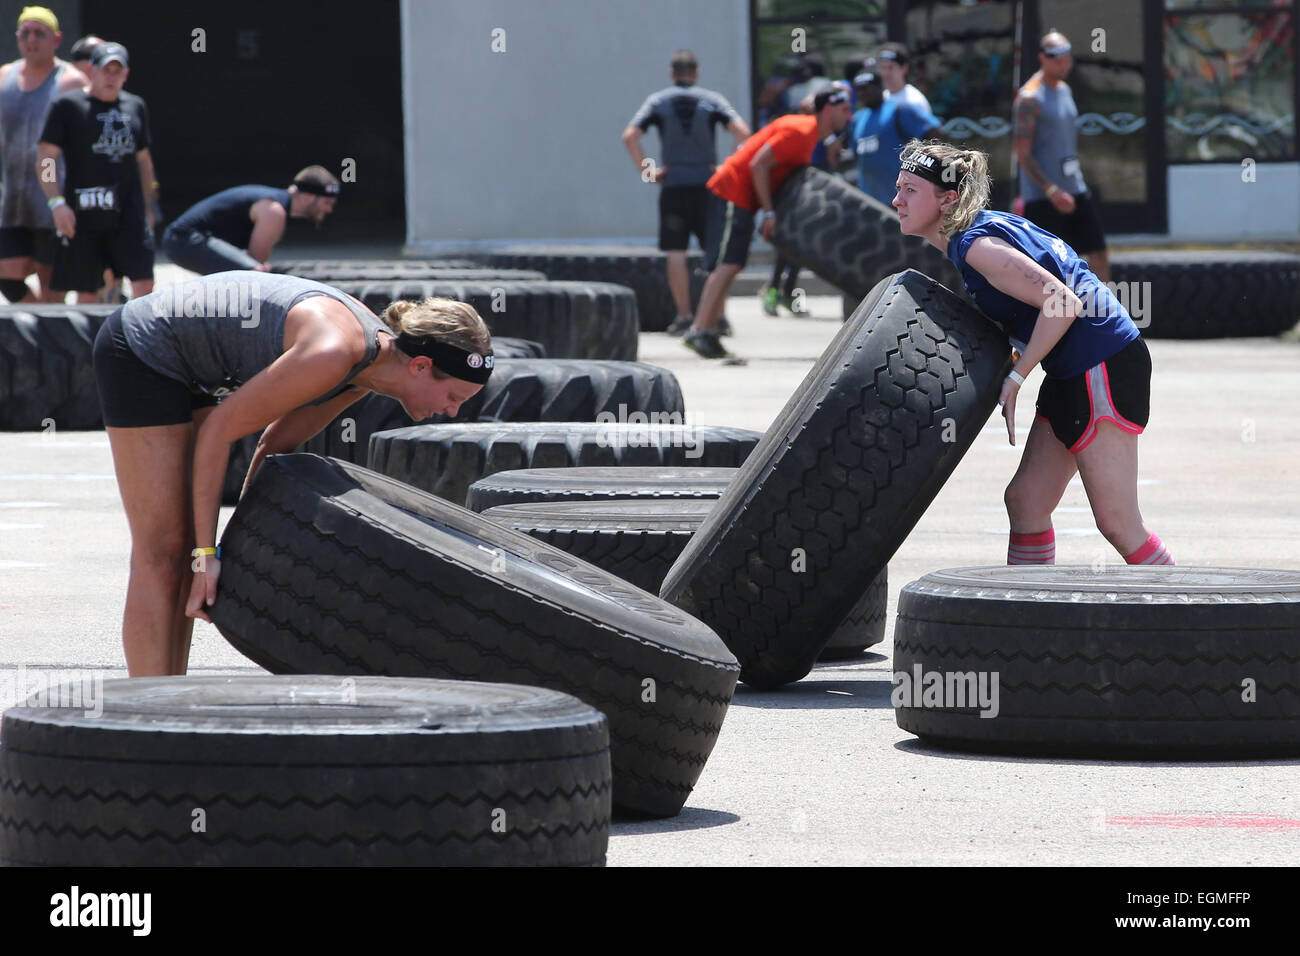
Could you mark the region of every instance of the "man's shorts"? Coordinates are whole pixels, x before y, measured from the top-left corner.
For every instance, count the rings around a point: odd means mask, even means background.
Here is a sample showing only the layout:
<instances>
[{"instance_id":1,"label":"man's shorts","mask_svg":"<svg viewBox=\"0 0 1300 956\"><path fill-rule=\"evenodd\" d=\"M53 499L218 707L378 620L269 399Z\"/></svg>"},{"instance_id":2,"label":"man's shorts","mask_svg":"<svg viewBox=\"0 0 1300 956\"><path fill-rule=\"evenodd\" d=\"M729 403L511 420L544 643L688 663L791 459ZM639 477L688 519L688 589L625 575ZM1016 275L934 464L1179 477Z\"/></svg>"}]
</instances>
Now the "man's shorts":
<instances>
[{"instance_id":1,"label":"man's shorts","mask_svg":"<svg viewBox=\"0 0 1300 956\"><path fill-rule=\"evenodd\" d=\"M1100 218L1089 192L1074 196L1076 207L1074 212L1067 215L1058 211L1048 198L1025 202L1025 217L1048 232L1062 239L1079 255L1106 250L1106 243Z\"/></svg>"},{"instance_id":2,"label":"man's shorts","mask_svg":"<svg viewBox=\"0 0 1300 956\"><path fill-rule=\"evenodd\" d=\"M1079 375L1066 379L1047 377L1040 388L1037 405L1037 417L1050 425L1055 436L1073 454L1084 450L1096 435L1099 421L1109 420L1125 431L1141 435L1149 419L1151 360L1145 343L1140 336L1108 359Z\"/></svg>"},{"instance_id":3,"label":"man's shorts","mask_svg":"<svg viewBox=\"0 0 1300 956\"><path fill-rule=\"evenodd\" d=\"M52 263L57 242L56 232L52 229L36 229L14 226L0 228L0 259L17 258L34 258L39 264L48 265Z\"/></svg>"},{"instance_id":4,"label":"man's shorts","mask_svg":"<svg viewBox=\"0 0 1300 956\"><path fill-rule=\"evenodd\" d=\"M153 279L154 251L153 237L144 218L125 214L114 227L104 228L87 221L83 224L79 221L74 237L65 245L56 245L51 285L52 290L63 292L70 291L90 293L102 288L104 268L111 268L115 276L138 281Z\"/></svg>"},{"instance_id":5,"label":"man's shorts","mask_svg":"<svg viewBox=\"0 0 1300 956\"><path fill-rule=\"evenodd\" d=\"M746 265L754 229L755 213L733 203L727 202L723 211L721 227L717 230L708 252L707 270L711 271L719 264L733 265L742 268Z\"/></svg>"},{"instance_id":6,"label":"man's shorts","mask_svg":"<svg viewBox=\"0 0 1300 956\"><path fill-rule=\"evenodd\" d=\"M722 211L720 199L704 186L662 187L659 200L660 225L659 238L659 248L663 251L684 251L689 247L691 235L695 235L702 249L708 249L713 231L720 227Z\"/></svg>"},{"instance_id":7,"label":"man's shorts","mask_svg":"<svg viewBox=\"0 0 1300 956\"><path fill-rule=\"evenodd\" d=\"M202 275L234 270L256 270L261 263L247 252L218 237L179 227L173 222L163 233L163 249L172 263Z\"/></svg>"},{"instance_id":8,"label":"man's shorts","mask_svg":"<svg viewBox=\"0 0 1300 956\"><path fill-rule=\"evenodd\" d=\"M143 427L181 424L193 421L193 410L217 404L217 398L201 393L195 393L185 384L162 374L144 363L131 349L122 329L120 309L110 315L97 333L92 350L93 367L105 425L109 427Z\"/></svg>"}]
</instances>

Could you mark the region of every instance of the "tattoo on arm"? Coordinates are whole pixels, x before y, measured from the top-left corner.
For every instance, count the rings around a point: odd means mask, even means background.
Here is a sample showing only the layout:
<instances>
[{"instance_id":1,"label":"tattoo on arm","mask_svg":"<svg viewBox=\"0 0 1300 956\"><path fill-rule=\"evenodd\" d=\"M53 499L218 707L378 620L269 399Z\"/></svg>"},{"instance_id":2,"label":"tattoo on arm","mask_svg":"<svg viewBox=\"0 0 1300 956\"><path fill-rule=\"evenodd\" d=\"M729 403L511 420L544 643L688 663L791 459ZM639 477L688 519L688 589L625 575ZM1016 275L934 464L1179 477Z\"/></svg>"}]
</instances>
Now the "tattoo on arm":
<instances>
[{"instance_id":1,"label":"tattoo on arm","mask_svg":"<svg viewBox=\"0 0 1300 956\"><path fill-rule=\"evenodd\" d=\"M1018 98L1015 108L1015 124L1013 136L1013 149L1020 160L1020 166L1034 183L1046 192L1053 184L1032 155L1032 147L1038 119L1041 112L1041 106L1035 98L1022 96Z\"/></svg>"}]
</instances>

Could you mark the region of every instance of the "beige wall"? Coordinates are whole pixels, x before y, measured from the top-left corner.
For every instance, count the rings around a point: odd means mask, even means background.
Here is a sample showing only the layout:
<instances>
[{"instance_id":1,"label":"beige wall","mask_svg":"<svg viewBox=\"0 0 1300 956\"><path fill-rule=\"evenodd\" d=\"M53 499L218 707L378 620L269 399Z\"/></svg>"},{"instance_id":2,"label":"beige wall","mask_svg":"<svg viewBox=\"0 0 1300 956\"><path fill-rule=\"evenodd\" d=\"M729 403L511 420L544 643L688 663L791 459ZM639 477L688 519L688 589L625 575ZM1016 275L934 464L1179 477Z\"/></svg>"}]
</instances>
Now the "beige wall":
<instances>
[{"instance_id":1,"label":"beige wall","mask_svg":"<svg viewBox=\"0 0 1300 956\"><path fill-rule=\"evenodd\" d=\"M467 240L551 238L651 238L657 235L656 191L643 183L619 139L622 131L647 94L668 85L668 62L675 48L690 48L701 61L701 85L722 92L748 121L750 115L748 2L742 0L441 0L402 0L402 15L408 245L420 246L439 241L463 244ZM648 156L658 156L658 133L652 130L645 139ZM505 52L493 52L493 30L504 29ZM720 131L719 152L728 148L732 138Z\"/></svg>"}]
</instances>

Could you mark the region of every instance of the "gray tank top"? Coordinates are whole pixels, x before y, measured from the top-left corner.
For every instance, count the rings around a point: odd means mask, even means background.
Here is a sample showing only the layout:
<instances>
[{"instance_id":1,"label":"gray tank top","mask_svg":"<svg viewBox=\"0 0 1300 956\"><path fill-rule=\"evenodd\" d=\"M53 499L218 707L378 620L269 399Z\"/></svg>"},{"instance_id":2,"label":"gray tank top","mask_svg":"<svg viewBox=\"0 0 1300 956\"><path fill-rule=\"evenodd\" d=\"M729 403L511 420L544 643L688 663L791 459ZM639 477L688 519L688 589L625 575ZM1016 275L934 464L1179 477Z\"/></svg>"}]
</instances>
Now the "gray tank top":
<instances>
[{"instance_id":1,"label":"gray tank top","mask_svg":"<svg viewBox=\"0 0 1300 956\"><path fill-rule=\"evenodd\" d=\"M220 398L230 394L282 355L285 320L290 308L307 298L323 295L343 303L351 310L366 335L367 352L340 384L308 404L319 405L342 392L353 378L377 358L380 332L391 332L385 323L338 290L318 282L287 275L249 271L227 271L169 287L130 301L121 311L121 323L127 343L140 360L163 375L187 384L192 391Z\"/></svg>"},{"instance_id":2,"label":"gray tank top","mask_svg":"<svg viewBox=\"0 0 1300 956\"><path fill-rule=\"evenodd\" d=\"M3 153L3 199L0 205L0 227L19 227L54 230L53 219L37 175L38 144L52 103L65 73L65 63L59 62L40 86L27 93L19 88L19 70L16 64L9 72L0 88L0 149ZM59 181L64 181L64 163L62 155L57 161Z\"/></svg>"},{"instance_id":3,"label":"gray tank top","mask_svg":"<svg viewBox=\"0 0 1300 956\"><path fill-rule=\"evenodd\" d=\"M1087 189L1077 157L1077 108L1068 85L1061 81L1054 89L1039 79L1036 86L1032 80L1025 86L1025 95L1035 96L1041 104L1041 112L1037 124L1032 151L1033 157L1049 179L1059 187L1074 195L1083 194ZM1027 201L1046 198L1046 194L1021 169L1020 178L1022 197Z\"/></svg>"}]
</instances>

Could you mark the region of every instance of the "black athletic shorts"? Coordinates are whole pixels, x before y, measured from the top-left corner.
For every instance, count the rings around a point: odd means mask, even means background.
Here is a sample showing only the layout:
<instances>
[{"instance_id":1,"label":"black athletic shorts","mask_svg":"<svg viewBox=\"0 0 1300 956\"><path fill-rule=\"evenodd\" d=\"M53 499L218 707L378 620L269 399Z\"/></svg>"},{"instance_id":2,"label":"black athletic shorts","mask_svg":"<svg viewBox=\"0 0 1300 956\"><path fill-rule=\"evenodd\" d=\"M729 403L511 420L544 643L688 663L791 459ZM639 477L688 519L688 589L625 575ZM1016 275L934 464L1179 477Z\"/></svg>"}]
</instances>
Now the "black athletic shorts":
<instances>
[{"instance_id":1,"label":"black athletic shorts","mask_svg":"<svg viewBox=\"0 0 1300 956\"><path fill-rule=\"evenodd\" d=\"M1149 419L1151 362L1148 350L1142 338L1138 337L1113 356L1081 374L1068 379L1046 378L1040 388L1037 404L1037 417L1051 425L1053 433L1072 454L1083 451L1096 435L1098 423L1107 419L1126 432L1141 435Z\"/></svg>"},{"instance_id":2,"label":"black athletic shorts","mask_svg":"<svg viewBox=\"0 0 1300 956\"><path fill-rule=\"evenodd\" d=\"M141 361L130 348L122 328L119 309L110 315L97 333L93 347L93 366L105 425L111 427L142 427L181 424L192 421L194 409L218 404L217 398L201 393L193 393L186 384L161 374Z\"/></svg>"},{"instance_id":3,"label":"black athletic shorts","mask_svg":"<svg viewBox=\"0 0 1300 956\"><path fill-rule=\"evenodd\" d=\"M723 210L721 228L717 230L709 247L706 266L710 272L720 263L738 266L742 268L746 265L754 231L755 213L728 201Z\"/></svg>"},{"instance_id":4,"label":"black athletic shorts","mask_svg":"<svg viewBox=\"0 0 1300 956\"><path fill-rule=\"evenodd\" d=\"M720 226L722 215L722 201L704 185L696 186L662 187L659 200L660 225L659 238L659 248L663 251L684 251L689 247L691 235L695 234L701 249L708 250L713 230Z\"/></svg>"},{"instance_id":5,"label":"black athletic shorts","mask_svg":"<svg viewBox=\"0 0 1300 956\"><path fill-rule=\"evenodd\" d=\"M56 232L52 229L35 229L23 227L2 227L0 231L0 259L13 258L33 258L39 263L47 265L52 264L57 241Z\"/></svg>"},{"instance_id":6,"label":"black athletic shorts","mask_svg":"<svg viewBox=\"0 0 1300 956\"><path fill-rule=\"evenodd\" d=\"M50 283L53 290L62 292L71 291L93 293L104 285L104 268L111 268L115 276L136 280L149 280L153 279L154 251L153 235L144 218L125 213L115 227L97 228L89 223L84 227L79 223L73 238L55 246L54 265Z\"/></svg>"},{"instance_id":7,"label":"black athletic shorts","mask_svg":"<svg viewBox=\"0 0 1300 956\"><path fill-rule=\"evenodd\" d=\"M1089 192L1074 196L1076 207L1074 213L1066 215L1058 211L1048 198L1025 202L1025 218L1063 240L1077 253L1081 255L1107 250L1106 242L1099 215Z\"/></svg>"}]
</instances>

